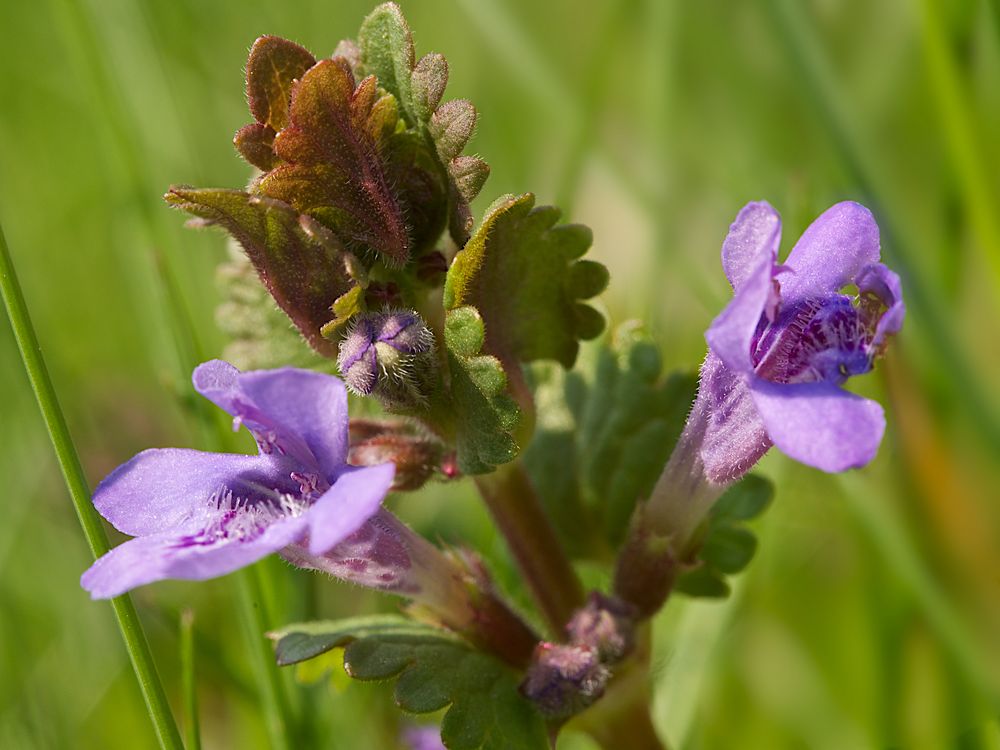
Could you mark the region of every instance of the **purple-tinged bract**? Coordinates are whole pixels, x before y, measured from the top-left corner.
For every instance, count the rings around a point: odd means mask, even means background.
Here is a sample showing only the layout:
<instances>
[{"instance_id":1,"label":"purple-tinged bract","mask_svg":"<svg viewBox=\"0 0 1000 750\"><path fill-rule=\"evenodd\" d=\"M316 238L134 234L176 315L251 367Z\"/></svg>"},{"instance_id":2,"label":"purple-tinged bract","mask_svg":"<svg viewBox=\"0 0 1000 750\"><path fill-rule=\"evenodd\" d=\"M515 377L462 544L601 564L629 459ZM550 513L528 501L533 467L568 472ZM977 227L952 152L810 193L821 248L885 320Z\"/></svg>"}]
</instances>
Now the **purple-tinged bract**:
<instances>
[{"instance_id":1,"label":"purple-tinged bract","mask_svg":"<svg viewBox=\"0 0 1000 750\"><path fill-rule=\"evenodd\" d=\"M165 578L202 579L223 575L294 544L320 556L359 530L378 510L394 478L393 464L359 467L347 466L348 420L345 385L335 377L296 368L243 372L218 359L200 365L193 374L195 389L234 417L234 426L245 425L257 441L259 455L214 454L182 449L153 449L142 452L110 474L93 493L95 506L118 530L136 537L105 554L82 576L81 583L95 598L111 598L138 586Z\"/></svg>"},{"instance_id":2,"label":"purple-tinged bract","mask_svg":"<svg viewBox=\"0 0 1000 750\"><path fill-rule=\"evenodd\" d=\"M773 444L792 458L832 473L861 466L873 459L883 436L885 421L881 406L840 388L849 377L869 372L889 337L900 329L905 312L899 277L880 262L879 230L870 211L855 202L842 202L829 209L806 230L783 265L776 263L782 222L769 203L750 203L738 214L722 247L722 262L735 296L706 332L710 352L702 368L698 409L708 412L701 452L707 479L721 484L742 476Z\"/></svg>"}]
</instances>

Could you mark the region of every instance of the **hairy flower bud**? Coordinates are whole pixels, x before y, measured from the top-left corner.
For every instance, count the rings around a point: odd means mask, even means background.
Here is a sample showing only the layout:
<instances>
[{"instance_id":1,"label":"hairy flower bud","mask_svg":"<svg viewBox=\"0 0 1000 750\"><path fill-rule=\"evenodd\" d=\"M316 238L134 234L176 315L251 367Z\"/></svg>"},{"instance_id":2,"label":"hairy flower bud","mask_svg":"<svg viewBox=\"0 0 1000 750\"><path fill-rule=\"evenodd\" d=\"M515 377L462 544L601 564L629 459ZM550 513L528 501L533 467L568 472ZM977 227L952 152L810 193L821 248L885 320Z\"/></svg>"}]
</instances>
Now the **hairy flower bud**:
<instances>
[{"instance_id":1,"label":"hairy flower bud","mask_svg":"<svg viewBox=\"0 0 1000 750\"><path fill-rule=\"evenodd\" d=\"M436 364L433 335L417 312L402 310L388 310L359 315L342 341L339 348L338 365L345 382L352 391L361 395L374 395L388 410L402 412L420 411L427 405L429 395L435 387Z\"/></svg>"},{"instance_id":2,"label":"hairy flower bud","mask_svg":"<svg viewBox=\"0 0 1000 750\"><path fill-rule=\"evenodd\" d=\"M447 456L442 441L415 422L401 419L383 420L353 419L350 426L350 445L348 463L358 466L368 466L391 462L397 467L392 490L411 491L418 489L436 473L451 479L447 471Z\"/></svg>"},{"instance_id":3,"label":"hairy flower bud","mask_svg":"<svg viewBox=\"0 0 1000 750\"><path fill-rule=\"evenodd\" d=\"M521 686L522 693L534 702L542 713L549 718L566 718L587 708L603 695L610 673L602 663L596 651L586 646L564 645L542 642L536 648L531 665Z\"/></svg>"},{"instance_id":4,"label":"hairy flower bud","mask_svg":"<svg viewBox=\"0 0 1000 750\"><path fill-rule=\"evenodd\" d=\"M601 661L606 664L612 664L619 661L631 651L634 643L634 624L638 614L638 608L616 597L610 597L597 592L592 592L585 606L575 613L568 624L566 629L572 644L591 648L596 651Z\"/></svg>"}]
</instances>

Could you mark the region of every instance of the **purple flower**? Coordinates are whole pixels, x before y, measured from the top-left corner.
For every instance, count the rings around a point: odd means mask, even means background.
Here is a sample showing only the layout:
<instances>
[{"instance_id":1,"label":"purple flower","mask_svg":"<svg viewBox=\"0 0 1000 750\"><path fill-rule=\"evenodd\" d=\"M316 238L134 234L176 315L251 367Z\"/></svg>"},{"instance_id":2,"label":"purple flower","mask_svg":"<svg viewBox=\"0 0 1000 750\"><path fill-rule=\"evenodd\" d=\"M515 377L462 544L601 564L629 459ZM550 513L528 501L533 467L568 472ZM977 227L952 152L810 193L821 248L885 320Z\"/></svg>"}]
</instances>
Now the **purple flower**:
<instances>
[{"instance_id":1,"label":"purple flower","mask_svg":"<svg viewBox=\"0 0 1000 750\"><path fill-rule=\"evenodd\" d=\"M847 392L841 387L851 376L868 372L890 336L900 330L905 312L899 277L880 263L879 230L870 212L858 203L842 202L825 211L802 235L783 266L777 263L781 224L778 213L764 201L745 205L733 223L722 249L722 263L735 296L706 332L710 352L702 366L698 395L679 440L648 500L636 508L626 543L617 561L614 588L617 597L636 606L641 618L658 612L674 584L679 565L693 563L701 538L696 531L729 484L742 477L773 444L794 459L832 473L864 465L875 456L886 424L879 404Z\"/></svg>"},{"instance_id":2,"label":"purple flower","mask_svg":"<svg viewBox=\"0 0 1000 750\"><path fill-rule=\"evenodd\" d=\"M782 223L776 211L765 201L744 206L734 222L722 248L722 264L735 293L732 300L706 332L710 352L702 368L697 412L706 413L700 453L707 479L722 484L742 476L773 444L796 460L832 473L862 466L874 457L884 433L885 418L881 406L842 389L847 378L868 372L890 336L900 330L905 312L898 275L880 263L879 230L870 212L858 203L840 202L821 215L800 238L783 266L776 263Z\"/></svg>"},{"instance_id":3,"label":"purple flower","mask_svg":"<svg viewBox=\"0 0 1000 750\"><path fill-rule=\"evenodd\" d=\"M446 749L440 737L440 731L437 726L429 725L412 725L405 728L401 737L402 740L410 750L446 750Z\"/></svg>"},{"instance_id":4,"label":"purple flower","mask_svg":"<svg viewBox=\"0 0 1000 750\"><path fill-rule=\"evenodd\" d=\"M144 451L112 472L94 491L94 505L118 530L136 537L102 556L81 578L81 585L96 598L111 598L138 586L165 578L204 579L229 573L271 553L293 548L319 556L359 531L378 510L394 478L393 464L359 467L347 466L348 436L347 398L343 383L332 376L291 368L243 373L224 361L215 360L200 365L193 374L195 389L234 417L234 426L245 425L258 443L258 456L210 453L181 449L155 449Z\"/></svg>"}]
</instances>

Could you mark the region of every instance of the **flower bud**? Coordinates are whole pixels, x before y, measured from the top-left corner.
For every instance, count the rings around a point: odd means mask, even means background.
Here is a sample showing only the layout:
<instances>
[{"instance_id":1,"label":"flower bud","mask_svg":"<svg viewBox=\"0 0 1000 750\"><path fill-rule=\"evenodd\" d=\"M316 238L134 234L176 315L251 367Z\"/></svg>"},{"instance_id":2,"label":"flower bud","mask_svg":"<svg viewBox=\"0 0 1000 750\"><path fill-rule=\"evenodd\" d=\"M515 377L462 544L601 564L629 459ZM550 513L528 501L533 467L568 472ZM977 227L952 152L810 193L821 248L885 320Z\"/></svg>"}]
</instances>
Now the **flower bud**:
<instances>
[{"instance_id":1,"label":"flower bud","mask_svg":"<svg viewBox=\"0 0 1000 750\"><path fill-rule=\"evenodd\" d=\"M632 650L634 643L634 624L638 614L638 608L616 597L610 597L597 592L592 592L586 605L575 612L567 626L567 632L571 642L575 645L588 647L596 651L602 663L611 664L619 661Z\"/></svg>"},{"instance_id":2,"label":"flower bud","mask_svg":"<svg viewBox=\"0 0 1000 750\"><path fill-rule=\"evenodd\" d=\"M347 385L355 394L375 396L387 410L399 412L421 411L427 405L430 393L436 388L437 361L435 356L433 335L416 312L402 309L360 314L340 344L338 366Z\"/></svg>"},{"instance_id":3,"label":"flower bud","mask_svg":"<svg viewBox=\"0 0 1000 750\"><path fill-rule=\"evenodd\" d=\"M418 489L437 472L451 479L447 472L445 446L440 439L413 422L399 419L388 420L352 419L350 425L350 444L348 463L358 466L367 466L390 462L395 463L396 469L392 490L411 491Z\"/></svg>"},{"instance_id":4,"label":"flower bud","mask_svg":"<svg viewBox=\"0 0 1000 750\"><path fill-rule=\"evenodd\" d=\"M536 648L531 665L521 686L522 693L536 704L544 716L551 718L566 718L585 709L603 695L610 673L602 663L596 651L586 646L564 645L542 642Z\"/></svg>"}]
</instances>

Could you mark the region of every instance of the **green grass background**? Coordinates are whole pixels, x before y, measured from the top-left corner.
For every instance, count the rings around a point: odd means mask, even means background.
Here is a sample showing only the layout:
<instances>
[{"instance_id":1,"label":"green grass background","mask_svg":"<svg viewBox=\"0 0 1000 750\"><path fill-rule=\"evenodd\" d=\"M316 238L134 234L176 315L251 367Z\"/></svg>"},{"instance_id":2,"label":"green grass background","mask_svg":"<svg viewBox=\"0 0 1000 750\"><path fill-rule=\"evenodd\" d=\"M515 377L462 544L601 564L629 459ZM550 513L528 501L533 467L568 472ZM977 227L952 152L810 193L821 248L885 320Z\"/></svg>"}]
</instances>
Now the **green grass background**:
<instances>
[{"instance_id":1,"label":"green grass background","mask_svg":"<svg viewBox=\"0 0 1000 750\"><path fill-rule=\"evenodd\" d=\"M672 368L693 368L704 354L703 330L728 297L717 254L730 219L747 200L767 198L785 217L785 250L815 216L838 199L857 199L874 208L882 229L884 258L903 273L910 315L887 360L856 386L887 405L890 426L878 458L865 470L831 477L771 454L761 465L778 486L777 503L758 524L761 550L727 602L673 601L657 622L655 722L675 748L1000 748L1000 129L1000 4L995 0L685 2L681 0L403 0L419 52L443 51L452 68L448 96L472 98L482 116L472 147L494 167L478 208L500 193L531 190L595 229L594 255L613 270L604 306L613 323L643 316ZM225 253L220 235L188 231L159 198L170 182L238 187L249 173L230 145L232 133L249 119L242 90L246 51L260 33L282 34L323 55L354 32L373 3L155 0L9 0L0 5L0 214L53 376L92 483L141 448L160 445L206 446L186 377L192 357L218 355L224 342L214 325L214 268ZM89 601L77 580L90 561L8 327L0 329L0 748L152 748L153 733L108 605ZM236 583L227 579L200 584L168 582L135 593L170 698L183 721L178 625L182 609L193 609L198 700L205 748L269 748L253 653L260 634L244 632ZM294 747L392 748L399 729L388 691L376 685L297 684L283 673ZM263 616L268 623L397 607L395 603L269 561L261 566ZM469 539L505 571L504 550L467 485L432 488L394 502L418 528L446 539ZM200 353L178 329L178 310L198 334ZM587 748L587 740L567 734L565 747Z\"/></svg>"}]
</instances>

